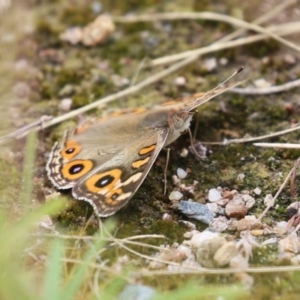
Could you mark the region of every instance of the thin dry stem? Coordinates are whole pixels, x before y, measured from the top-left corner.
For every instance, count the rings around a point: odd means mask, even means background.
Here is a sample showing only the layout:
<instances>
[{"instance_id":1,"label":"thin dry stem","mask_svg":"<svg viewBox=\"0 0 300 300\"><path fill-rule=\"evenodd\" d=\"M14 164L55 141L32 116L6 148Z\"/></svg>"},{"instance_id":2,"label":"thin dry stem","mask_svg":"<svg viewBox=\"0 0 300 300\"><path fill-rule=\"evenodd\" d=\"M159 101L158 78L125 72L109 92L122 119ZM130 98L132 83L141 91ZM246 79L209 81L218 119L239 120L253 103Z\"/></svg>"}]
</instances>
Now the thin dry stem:
<instances>
[{"instance_id":1,"label":"thin dry stem","mask_svg":"<svg viewBox=\"0 0 300 300\"><path fill-rule=\"evenodd\" d=\"M300 266L288 266L266 267L254 267L235 269L209 269L200 267L196 268L192 268L187 266L181 266L180 264L176 264L181 268L177 271L161 270L150 271L152 270L145 270L136 272L135 275L145 277L154 276L158 275L159 276L186 275L191 274L189 275L196 274L233 274L245 272L248 273L268 273L285 272L289 272L300 271ZM98 269L109 272L113 272L112 268L104 267L94 263L86 264L94 269ZM69 262L77 264L85 264L83 261L74 259L61 259L65 262Z\"/></svg>"},{"instance_id":2,"label":"thin dry stem","mask_svg":"<svg viewBox=\"0 0 300 300\"><path fill-rule=\"evenodd\" d=\"M300 87L300 79L296 79L298 80L291 81L287 83L281 85L273 86L266 88L234 88L230 90L232 92L244 95L264 95L276 93L284 92L294 88Z\"/></svg>"},{"instance_id":3,"label":"thin dry stem","mask_svg":"<svg viewBox=\"0 0 300 300\"><path fill-rule=\"evenodd\" d=\"M261 214L258 218L258 220L261 220L266 214L269 210L271 208L274 206L275 201L278 197L282 191L283 189L287 184L287 183L291 176L295 167L295 165L290 171L286 177L284 181L281 185L276 194L271 202Z\"/></svg>"},{"instance_id":4,"label":"thin dry stem","mask_svg":"<svg viewBox=\"0 0 300 300\"><path fill-rule=\"evenodd\" d=\"M278 35L256 24L247 22L230 16L211 12L180 12L178 13L165 13L146 15L135 16L115 17L113 21L124 22L150 21L165 20L191 19L199 19L222 22L228 23L234 26L254 31L259 33L263 33L272 38L298 52L300 52L300 47L297 45L289 41L284 39Z\"/></svg>"},{"instance_id":5,"label":"thin dry stem","mask_svg":"<svg viewBox=\"0 0 300 300\"><path fill-rule=\"evenodd\" d=\"M162 270L156 271L144 270L136 274L144 277L155 276L164 276L191 274L233 274L246 272L247 273L268 273L285 272L300 271L300 266L290 266L268 267L253 267L238 269L213 269L199 268L198 270L194 271L189 270L185 270L185 267L181 266L181 270L175 271Z\"/></svg>"},{"instance_id":6,"label":"thin dry stem","mask_svg":"<svg viewBox=\"0 0 300 300\"><path fill-rule=\"evenodd\" d=\"M42 234L32 234L32 236L42 237L49 238L55 238L75 240L92 240L96 241L99 240L99 237L91 236L72 235L60 234L59 235L55 234L50 234L44 233ZM150 235L140 235L128 237L120 240L126 242L126 241L130 241L138 239L153 238L166 239L166 237L162 235L152 234L148 234ZM113 238L104 238L106 237L102 238L108 241L113 241L117 238L111 237Z\"/></svg>"},{"instance_id":7,"label":"thin dry stem","mask_svg":"<svg viewBox=\"0 0 300 300\"><path fill-rule=\"evenodd\" d=\"M253 145L261 147L270 148L274 148L291 149L300 149L300 144L288 143L254 143Z\"/></svg>"},{"instance_id":8,"label":"thin dry stem","mask_svg":"<svg viewBox=\"0 0 300 300\"><path fill-rule=\"evenodd\" d=\"M181 266L180 264L172 261L168 261L162 260L158 258L152 257L138 252L124 245L118 241L115 242L119 245L119 246L133 254L134 254L139 257L142 258L153 261L158 262L164 264L171 265L179 267ZM190 266L185 266L185 268L193 270L197 270L199 268Z\"/></svg>"},{"instance_id":9,"label":"thin dry stem","mask_svg":"<svg viewBox=\"0 0 300 300\"><path fill-rule=\"evenodd\" d=\"M255 137L247 137L239 139L237 139L227 140L221 143L222 142L214 142L210 144L221 144L225 145L235 143L243 143L256 141L269 138L278 136L282 135L296 131L300 129L300 124L296 124L294 127L280 131L261 136ZM256 143L253 145L259 146L260 144L261 143ZM205 143L205 144L209 144L210 143ZM204 142L202 143L204 144Z\"/></svg>"},{"instance_id":10,"label":"thin dry stem","mask_svg":"<svg viewBox=\"0 0 300 300\"><path fill-rule=\"evenodd\" d=\"M276 6L271 10L263 15L252 21L253 24L261 25L262 24L276 16L282 11L288 7L292 5L297 3L297 0L286 0L288 1L283 1L283 2ZM232 33L227 35L216 42L223 42L235 39L236 38L246 32L246 28L240 28L238 29Z\"/></svg>"},{"instance_id":11,"label":"thin dry stem","mask_svg":"<svg viewBox=\"0 0 300 300\"><path fill-rule=\"evenodd\" d=\"M216 42L208 46L199 48L198 49L190 50L179 53L158 58L151 61L151 66L154 66L163 64L167 64L171 62L186 58L187 57L195 55L197 59L201 55L202 55L226 49L237 47L267 39L269 36L266 34L256 34L248 37L237 39L233 41L221 42ZM282 25L268 27L267 30L270 32L276 33L278 35L283 36L299 32L300 30L300 22L295 22L291 23L287 23Z\"/></svg>"}]
</instances>

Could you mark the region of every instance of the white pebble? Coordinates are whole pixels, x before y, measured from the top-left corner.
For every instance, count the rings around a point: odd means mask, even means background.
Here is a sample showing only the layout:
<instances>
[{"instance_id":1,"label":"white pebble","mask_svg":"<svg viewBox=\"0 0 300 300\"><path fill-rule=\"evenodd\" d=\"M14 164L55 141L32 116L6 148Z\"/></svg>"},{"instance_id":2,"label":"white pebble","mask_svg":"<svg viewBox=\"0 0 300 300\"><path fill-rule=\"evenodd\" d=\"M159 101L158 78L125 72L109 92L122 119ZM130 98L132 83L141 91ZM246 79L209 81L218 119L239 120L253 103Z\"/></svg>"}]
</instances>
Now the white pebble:
<instances>
[{"instance_id":1,"label":"white pebble","mask_svg":"<svg viewBox=\"0 0 300 300\"><path fill-rule=\"evenodd\" d=\"M228 59L226 58L220 58L219 61L219 63L223 66L227 65L228 63Z\"/></svg>"},{"instance_id":2,"label":"white pebble","mask_svg":"<svg viewBox=\"0 0 300 300\"><path fill-rule=\"evenodd\" d=\"M187 157L188 153L188 150L185 148L184 147L181 151L180 156L183 157Z\"/></svg>"},{"instance_id":3,"label":"white pebble","mask_svg":"<svg viewBox=\"0 0 300 300\"><path fill-rule=\"evenodd\" d=\"M210 72L211 71L215 70L217 67L217 62L216 58L212 57L214 58L209 58L204 60L204 66L206 70Z\"/></svg>"},{"instance_id":4,"label":"white pebble","mask_svg":"<svg viewBox=\"0 0 300 300\"><path fill-rule=\"evenodd\" d=\"M214 202L220 200L222 197L220 191L216 190L218 189L212 188L214 189L210 189L208 195L208 199L210 202Z\"/></svg>"},{"instance_id":5,"label":"white pebble","mask_svg":"<svg viewBox=\"0 0 300 300\"><path fill-rule=\"evenodd\" d=\"M245 177L246 176L242 173L240 173L239 175L238 173L237 180L239 182L243 182Z\"/></svg>"},{"instance_id":6,"label":"white pebble","mask_svg":"<svg viewBox=\"0 0 300 300\"><path fill-rule=\"evenodd\" d=\"M187 174L187 172L181 168L178 168L177 171L177 175L179 179L183 179L186 178Z\"/></svg>"},{"instance_id":7,"label":"white pebble","mask_svg":"<svg viewBox=\"0 0 300 300\"><path fill-rule=\"evenodd\" d=\"M73 102L71 98L66 98L62 99L60 103L59 108L64 111L69 111L71 107L72 103Z\"/></svg>"},{"instance_id":8,"label":"white pebble","mask_svg":"<svg viewBox=\"0 0 300 300\"><path fill-rule=\"evenodd\" d=\"M273 196L271 194L267 194L264 199L264 204L266 207L271 206L275 205L274 204L273 202L274 202Z\"/></svg>"},{"instance_id":9,"label":"white pebble","mask_svg":"<svg viewBox=\"0 0 300 300\"><path fill-rule=\"evenodd\" d=\"M208 240L213 239L219 236L218 234L210 231L206 230L202 232L199 232L195 230L196 231L192 231L193 236L192 237L190 241L190 245L193 247L197 248L204 242Z\"/></svg>"},{"instance_id":10,"label":"white pebble","mask_svg":"<svg viewBox=\"0 0 300 300\"><path fill-rule=\"evenodd\" d=\"M183 86L186 85L186 81L185 77L181 76L177 77L174 81L175 85L179 86Z\"/></svg>"},{"instance_id":11,"label":"white pebble","mask_svg":"<svg viewBox=\"0 0 300 300\"><path fill-rule=\"evenodd\" d=\"M169 196L169 199L172 201L180 200L183 196L183 194L181 192L177 191L172 191Z\"/></svg>"},{"instance_id":12,"label":"white pebble","mask_svg":"<svg viewBox=\"0 0 300 300\"><path fill-rule=\"evenodd\" d=\"M208 203L206 204L209 210L214 213L217 214L219 210L218 211L218 207L217 203Z\"/></svg>"},{"instance_id":13,"label":"white pebble","mask_svg":"<svg viewBox=\"0 0 300 300\"><path fill-rule=\"evenodd\" d=\"M257 187L252 191L257 195L260 195L261 193L261 189Z\"/></svg>"},{"instance_id":14,"label":"white pebble","mask_svg":"<svg viewBox=\"0 0 300 300\"><path fill-rule=\"evenodd\" d=\"M191 248L190 248L185 245L182 245L182 244L178 246L177 250L180 252L185 254L187 258L188 257L192 254L192 252Z\"/></svg>"},{"instance_id":15,"label":"white pebble","mask_svg":"<svg viewBox=\"0 0 300 300\"><path fill-rule=\"evenodd\" d=\"M276 227L282 228L286 228L288 223L285 221L281 221L276 223Z\"/></svg>"},{"instance_id":16,"label":"white pebble","mask_svg":"<svg viewBox=\"0 0 300 300\"><path fill-rule=\"evenodd\" d=\"M172 182L175 186L176 185L180 183L180 179L176 176L178 175L173 175L172 178Z\"/></svg>"},{"instance_id":17,"label":"white pebble","mask_svg":"<svg viewBox=\"0 0 300 300\"><path fill-rule=\"evenodd\" d=\"M271 86L271 83L262 78L258 79L257 78L254 82L254 85L258 88L267 88Z\"/></svg>"}]
</instances>

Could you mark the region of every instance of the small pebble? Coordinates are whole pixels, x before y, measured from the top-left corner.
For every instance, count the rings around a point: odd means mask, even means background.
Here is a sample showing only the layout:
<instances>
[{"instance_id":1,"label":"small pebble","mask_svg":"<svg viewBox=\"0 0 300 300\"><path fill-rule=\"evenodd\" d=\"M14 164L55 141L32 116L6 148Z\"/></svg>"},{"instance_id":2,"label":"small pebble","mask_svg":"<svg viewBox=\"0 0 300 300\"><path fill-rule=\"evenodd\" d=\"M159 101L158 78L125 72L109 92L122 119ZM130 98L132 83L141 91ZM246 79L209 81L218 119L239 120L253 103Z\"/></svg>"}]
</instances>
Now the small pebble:
<instances>
[{"instance_id":1,"label":"small pebble","mask_svg":"<svg viewBox=\"0 0 300 300\"><path fill-rule=\"evenodd\" d=\"M273 228L274 233L276 233L278 235L282 235L286 233L288 229L288 227L287 229L288 223L285 221L280 221L282 222L277 222L275 226Z\"/></svg>"},{"instance_id":2,"label":"small pebble","mask_svg":"<svg viewBox=\"0 0 300 300\"><path fill-rule=\"evenodd\" d=\"M177 168L177 175L179 179L183 179L186 178L187 174L187 172L181 168Z\"/></svg>"},{"instance_id":3,"label":"small pebble","mask_svg":"<svg viewBox=\"0 0 300 300\"><path fill-rule=\"evenodd\" d=\"M180 180L177 175L173 175L172 178L172 182L175 186L176 185L180 183Z\"/></svg>"},{"instance_id":4,"label":"small pebble","mask_svg":"<svg viewBox=\"0 0 300 300\"><path fill-rule=\"evenodd\" d=\"M197 248L203 243L208 240L210 240L219 237L219 234L216 233L211 231L207 230L200 232L196 230L194 230L190 232L192 235L192 237L190 241L190 246L196 248Z\"/></svg>"},{"instance_id":5,"label":"small pebble","mask_svg":"<svg viewBox=\"0 0 300 300\"><path fill-rule=\"evenodd\" d=\"M60 39L69 43L72 45L76 45L81 42L83 34L82 29L79 27L73 27L69 28L64 32L60 35Z\"/></svg>"},{"instance_id":6,"label":"small pebble","mask_svg":"<svg viewBox=\"0 0 300 300\"><path fill-rule=\"evenodd\" d=\"M225 190L225 191L220 194L222 194L222 198L228 199L232 199L233 198L236 191L235 190L231 191Z\"/></svg>"},{"instance_id":7,"label":"small pebble","mask_svg":"<svg viewBox=\"0 0 300 300\"><path fill-rule=\"evenodd\" d=\"M181 192L177 191L172 191L169 196L169 199L172 201L176 201L180 200L183 196L183 194Z\"/></svg>"},{"instance_id":8,"label":"small pebble","mask_svg":"<svg viewBox=\"0 0 300 300\"><path fill-rule=\"evenodd\" d=\"M130 84L130 80L127 78L121 77L120 75L114 74L111 76L111 80L113 84L117 87L121 87L128 86Z\"/></svg>"},{"instance_id":9,"label":"small pebble","mask_svg":"<svg viewBox=\"0 0 300 300\"><path fill-rule=\"evenodd\" d=\"M271 83L262 78L260 79L256 79L254 82L255 87L260 88L266 88L271 87Z\"/></svg>"},{"instance_id":10,"label":"small pebble","mask_svg":"<svg viewBox=\"0 0 300 300\"><path fill-rule=\"evenodd\" d=\"M232 258L236 256L238 253L235 242L231 241L224 244L218 249L217 250L213 258L215 263L216 263L217 267L223 267L229 264Z\"/></svg>"},{"instance_id":11,"label":"small pebble","mask_svg":"<svg viewBox=\"0 0 300 300\"><path fill-rule=\"evenodd\" d=\"M182 244L178 246L177 250L182 253L184 253L187 258L192 254L192 252L191 248L185 245L182 245Z\"/></svg>"},{"instance_id":12,"label":"small pebble","mask_svg":"<svg viewBox=\"0 0 300 300\"><path fill-rule=\"evenodd\" d=\"M172 220L172 216L169 214L168 213L164 213L162 217L162 220L167 221L171 221Z\"/></svg>"},{"instance_id":13,"label":"small pebble","mask_svg":"<svg viewBox=\"0 0 300 300\"><path fill-rule=\"evenodd\" d=\"M266 207L271 206L273 206L274 202L273 204L274 201L273 196L271 194L267 194L264 199L264 204Z\"/></svg>"},{"instance_id":14,"label":"small pebble","mask_svg":"<svg viewBox=\"0 0 300 300\"><path fill-rule=\"evenodd\" d=\"M238 174L237 178L237 182L241 183L244 181L245 175L243 173L239 173L241 174Z\"/></svg>"},{"instance_id":15,"label":"small pebble","mask_svg":"<svg viewBox=\"0 0 300 300\"><path fill-rule=\"evenodd\" d=\"M171 250L167 252L163 252L160 256L160 259L164 261L182 262L183 260L187 258L187 257L184 251L180 251L177 249L169 249Z\"/></svg>"},{"instance_id":16,"label":"small pebble","mask_svg":"<svg viewBox=\"0 0 300 300\"><path fill-rule=\"evenodd\" d=\"M225 66L228 64L228 59L226 58L220 58L219 61L220 65Z\"/></svg>"},{"instance_id":17,"label":"small pebble","mask_svg":"<svg viewBox=\"0 0 300 300\"><path fill-rule=\"evenodd\" d=\"M194 154L196 158L200 160L201 159L205 159L206 157L207 149L202 143L198 141L199 142L194 143L194 145L193 146L189 146L188 150L193 154Z\"/></svg>"},{"instance_id":18,"label":"small pebble","mask_svg":"<svg viewBox=\"0 0 300 300\"><path fill-rule=\"evenodd\" d=\"M206 204L208 208L212 213L217 214L219 211L217 203L213 202L215 203L208 203Z\"/></svg>"},{"instance_id":19,"label":"small pebble","mask_svg":"<svg viewBox=\"0 0 300 300\"><path fill-rule=\"evenodd\" d=\"M143 300L149 300L157 297L157 292L151 287L139 284L133 285L135 284L128 284L116 298L118 300L126 300L130 299Z\"/></svg>"},{"instance_id":20,"label":"small pebble","mask_svg":"<svg viewBox=\"0 0 300 300\"><path fill-rule=\"evenodd\" d=\"M244 201L247 209L248 210L254 206L255 204L255 200L252 196L248 195L244 194L246 195L241 195L242 200Z\"/></svg>"},{"instance_id":21,"label":"small pebble","mask_svg":"<svg viewBox=\"0 0 300 300\"><path fill-rule=\"evenodd\" d=\"M285 54L283 59L285 63L287 63L289 65L294 65L296 64L296 60L295 56L294 56L290 54Z\"/></svg>"},{"instance_id":22,"label":"small pebble","mask_svg":"<svg viewBox=\"0 0 300 300\"><path fill-rule=\"evenodd\" d=\"M268 239L261 243L261 246L266 246L272 244L277 244L278 242L277 238L275 237Z\"/></svg>"},{"instance_id":23,"label":"small pebble","mask_svg":"<svg viewBox=\"0 0 300 300\"><path fill-rule=\"evenodd\" d=\"M250 233L254 236L262 236L264 234L264 230L262 229L254 229L256 230L251 230Z\"/></svg>"},{"instance_id":24,"label":"small pebble","mask_svg":"<svg viewBox=\"0 0 300 300\"><path fill-rule=\"evenodd\" d=\"M194 235L190 232L185 232L183 235L184 238L187 239L191 239L193 236Z\"/></svg>"},{"instance_id":25,"label":"small pebble","mask_svg":"<svg viewBox=\"0 0 300 300\"><path fill-rule=\"evenodd\" d=\"M115 26L110 16L106 15L100 15L92 22L85 27L83 29L82 43L86 46L94 46L100 43L102 43L114 32L115 28Z\"/></svg>"},{"instance_id":26,"label":"small pebble","mask_svg":"<svg viewBox=\"0 0 300 300\"><path fill-rule=\"evenodd\" d=\"M300 202L298 201L291 203L287 208L286 210L288 218L290 218L296 214L299 214L300 212Z\"/></svg>"},{"instance_id":27,"label":"small pebble","mask_svg":"<svg viewBox=\"0 0 300 300\"><path fill-rule=\"evenodd\" d=\"M208 224L213 220L214 216L214 214L210 211L206 205L195 202L187 201L183 201L182 199L179 204L178 208L181 212L182 213L188 217L193 218L202 222L206 224Z\"/></svg>"},{"instance_id":28,"label":"small pebble","mask_svg":"<svg viewBox=\"0 0 300 300\"><path fill-rule=\"evenodd\" d=\"M180 220L177 222L184 224L184 226L185 226L190 230L194 230L196 229L196 225L193 223L189 221L184 220Z\"/></svg>"},{"instance_id":29,"label":"small pebble","mask_svg":"<svg viewBox=\"0 0 300 300\"><path fill-rule=\"evenodd\" d=\"M186 81L185 77L181 76L177 77L174 81L175 85L180 86L184 86L186 85Z\"/></svg>"},{"instance_id":30,"label":"small pebble","mask_svg":"<svg viewBox=\"0 0 300 300\"><path fill-rule=\"evenodd\" d=\"M279 241L278 246L278 252L281 253L290 252L288 253L298 254L300 251L300 242L298 237L296 233L291 233L285 238Z\"/></svg>"},{"instance_id":31,"label":"small pebble","mask_svg":"<svg viewBox=\"0 0 300 300\"><path fill-rule=\"evenodd\" d=\"M222 197L221 192L214 188L212 189L210 189L208 193L208 199L210 202L214 202L220 200Z\"/></svg>"},{"instance_id":32,"label":"small pebble","mask_svg":"<svg viewBox=\"0 0 300 300\"><path fill-rule=\"evenodd\" d=\"M245 204L242 200L238 199L233 199L226 205L225 209L225 213L228 218L235 218L239 220L243 218L247 214L247 210Z\"/></svg>"},{"instance_id":33,"label":"small pebble","mask_svg":"<svg viewBox=\"0 0 300 300\"><path fill-rule=\"evenodd\" d=\"M215 218L210 222L209 227L212 229L217 232L222 232L228 229L229 225L229 221L226 217L222 216L218 216L220 217Z\"/></svg>"},{"instance_id":34,"label":"small pebble","mask_svg":"<svg viewBox=\"0 0 300 300\"><path fill-rule=\"evenodd\" d=\"M252 191L257 195L260 195L261 193L261 189L257 187Z\"/></svg>"},{"instance_id":35,"label":"small pebble","mask_svg":"<svg viewBox=\"0 0 300 300\"><path fill-rule=\"evenodd\" d=\"M187 157L188 153L188 150L185 148L184 147L181 151L180 156L183 157Z\"/></svg>"},{"instance_id":36,"label":"small pebble","mask_svg":"<svg viewBox=\"0 0 300 300\"><path fill-rule=\"evenodd\" d=\"M64 111L69 111L71 109L72 103L73 102L71 98L66 98L62 99L59 105L59 108Z\"/></svg>"},{"instance_id":37,"label":"small pebble","mask_svg":"<svg viewBox=\"0 0 300 300\"><path fill-rule=\"evenodd\" d=\"M209 58L204 60L204 66L207 72L208 71L210 72L216 69L217 67L217 62L216 58L212 57L214 58Z\"/></svg>"},{"instance_id":38,"label":"small pebble","mask_svg":"<svg viewBox=\"0 0 300 300\"><path fill-rule=\"evenodd\" d=\"M199 263L204 267L208 268L212 268L217 266L214 260L214 256L218 249L227 242L225 238L223 237L218 236L212 239L206 240L202 243L199 246L195 251L196 258Z\"/></svg>"}]
</instances>

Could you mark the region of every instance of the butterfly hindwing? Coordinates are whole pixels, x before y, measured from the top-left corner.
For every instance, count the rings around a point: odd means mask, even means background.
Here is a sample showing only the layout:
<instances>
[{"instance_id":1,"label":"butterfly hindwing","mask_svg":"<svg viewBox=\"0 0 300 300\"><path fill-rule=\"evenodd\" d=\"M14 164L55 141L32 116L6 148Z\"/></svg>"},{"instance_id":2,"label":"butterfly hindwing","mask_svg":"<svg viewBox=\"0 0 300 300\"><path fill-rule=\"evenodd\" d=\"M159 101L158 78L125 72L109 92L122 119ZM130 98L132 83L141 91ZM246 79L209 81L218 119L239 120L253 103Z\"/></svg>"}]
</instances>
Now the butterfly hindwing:
<instances>
[{"instance_id":1,"label":"butterfly hindwing","mask_svg":"<svg viewBox=\"0 0 300 300\"><path fill-rule=\"evenodd\" d=\"M167 128L163 128L150 132L134 143L130 144L110 160L100 166L76 183L72 191L73 196L78 199L87 201L91 204L98 215L103 217L108 216L114 213L126 204L131 198L144 180L147 175L157 156L161 150L167 138L169 130ZM129 156L131 160L124 159Z\"/></svg>"}]
</instances>

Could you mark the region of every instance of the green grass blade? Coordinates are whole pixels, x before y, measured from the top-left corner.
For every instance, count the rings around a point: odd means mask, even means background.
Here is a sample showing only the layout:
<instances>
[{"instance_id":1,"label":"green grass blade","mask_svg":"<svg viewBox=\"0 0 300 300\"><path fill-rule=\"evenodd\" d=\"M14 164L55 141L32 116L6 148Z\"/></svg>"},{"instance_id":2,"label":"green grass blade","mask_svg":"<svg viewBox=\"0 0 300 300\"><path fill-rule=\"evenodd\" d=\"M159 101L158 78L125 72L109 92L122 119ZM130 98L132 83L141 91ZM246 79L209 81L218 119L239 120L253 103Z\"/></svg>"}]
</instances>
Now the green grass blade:
<instances>
[{"instance_id":1,"label":"green grass blade","mask_svg":"<svg viewBox=\"0 0 300 300\"><path fill-rule=\"evenodd\" d=\"M25 211L29 210L32 198L33 182L34 165L35 165L36 152L37 138L36 132L30 132L27 137L26 143L25 156L23 166L23 170L22 183L23 181L22 195L25 207Z\"/></svg>"},{"instance_id":2,"label":"green grass blade","mask_svg":"<svg viewBox=\"0 0 300 300\"><path fill-rule=\"evenodd\" d=\"M103 248L106 242L99 235L99 239L92 245L90 247L83 256L82 263L75 266L72 276L69 280L67 285L65 286L64 291L61 296L65 300L74 300L78 292L85 282L88 272L92 272L89 264L95 261L97 257L99 250ZM105 224L107 230L105 231L110 232L113 224L107 221Z\"/></svg>"},{"instance_id":3,"label":"green grass blade","mask_svg":"<svg viewBox=\"0 0 300 300\"><path fill-rule=\"evenodd\" d=\"M42 292L42 300L65 300L61 296L61 292L60 292L63 280L63 263L61 259L64 253L64 243L60 240L54 240L51 248L49 252L49 262L45 272L45 276L44 281Z\"/></svg>"}]
</instances>

